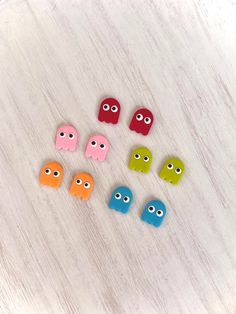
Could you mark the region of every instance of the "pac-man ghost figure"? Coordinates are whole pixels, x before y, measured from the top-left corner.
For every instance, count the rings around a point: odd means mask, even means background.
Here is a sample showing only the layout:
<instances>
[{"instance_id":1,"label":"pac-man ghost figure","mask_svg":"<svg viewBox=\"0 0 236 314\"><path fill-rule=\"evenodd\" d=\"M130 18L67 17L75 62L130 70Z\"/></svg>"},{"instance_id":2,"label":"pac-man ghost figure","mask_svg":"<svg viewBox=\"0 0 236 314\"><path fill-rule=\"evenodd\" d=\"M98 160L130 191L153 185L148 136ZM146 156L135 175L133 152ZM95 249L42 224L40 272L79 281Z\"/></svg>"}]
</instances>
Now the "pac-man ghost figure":
<instances>
[{"instance_id":1,"label":"pac-man ghost figure","mask_svg":"<svg viewBox=\"0 0 236 314\"><path fill-rule=\"evenodd\" d=\"M110 144L106 137L101 135L97 135L90 137L86 148L85 155L88 158L92 157L94 160L103 161L105 160L107 155L110 148Z\"/></svg>"},{"instance_id":2,"label":"pac-man ghost figure","mask_svg":"<svg viewBox=\"0 0 236 314\"><path fill-rule=\"evenodd\" d=\"M166 208L164 204L164 203L159 200L152 200L145 205L143 212L141 216L141 220L156 227L160 227L164 218L166 214Z\"/></svg>"},{"instance_id":3,"label":"pac-man ghost figure","mask_svg":"<svg viewBox=\"0 0 236 314\"><path fill-rule=\"evenodd\" d=\"M59 188L60 185L62 181L64 173L64 171L61 165L57 162L48 162L42 167L39 178L40 184L48 186L56 189Z\"/></svg>"},{"instance_id":4,"label":"pac-man ghost figure","mask_svg":"<svg viewBox=\"0 0 236 314\"><path fill-rule=\"evenodd\" d=\"M98 115L98 119L99 121L108 123L117 124L119 119L121 108L120 104L116 99L112 98L105 98L100 105L99 113Z\"/></svg>"},{"instance_id":5,"label":"pac-man ghost figure","mask_svg":"<svg viewBox=\"0 0 236 314\"><path fill-rule=\"evenodd\" d=\"M180 181L183 176L185 169L183 162L179 159L175 157L172 158L165 161L163 166L161 170L159 175L160 177L161 178L174 185L177 185Z\"/></svg>"},{"instance_id":6,"label":"pac-man ghost figure","mask_svg":"<svg viewBox=\"0 0 236 314\"><path fill-rule=\"evenodd\" d=\"M62 126L57 129L55 143L57 151L58 150L64 150L75 151L78 139L78 133L76 129L73 126L69 125L65 125L63 126Z\"/></svg>"},{"instance_id":7,"label":"pac-man ghost figure","mask_svg":"<svg viewBox=\"0 0 236 314\"><path fill-rule=\"evenodd\" d=\"M86 173L79 173L74 176L71 186L69 190L69 193L74 196L83 200L87 200L89 199L93 189L94 183L94 181L91 175Z\"/></svg>"},{"instance_id":8,"label":"pac-man ghost figure","mask_svg":"<svg viewBox=\"0 0 236 314\"><path fill-rule=\"evenodd\" d=\"M140 147L136 149L131 153L131 155L129 165L129 169L134 170L140 172L147 173L151 170L150 169L152 162L152 154L150 150L148 148L144 147Z\"/></svg>"},{"instance_id":9,"label":"pac-man ghost figure","mask_svg":"<svg viewBox=\"0 0 236 314\"><path fill-rule=\"evenodd\" d=\"M122 213L126 214L129 210L133 200L133 195L131 191L128 187L127 187L122 186L117 188L113 191L108 205L110 209L113 209Z\"/></svg>"},{"instance_id":10,"label":"pac-man ghost figure","mask_svg":"<svg viewBox=\"0 0 236 314\"><path fill-rule=\"evenodd\" d=\"M145 108L140 108L142 109L138 109L134 114L129 126L130 130L140 133L146 136L149 132L153 123L154 119L153 115L151 111Z\"/></svg>"}]
</instances>

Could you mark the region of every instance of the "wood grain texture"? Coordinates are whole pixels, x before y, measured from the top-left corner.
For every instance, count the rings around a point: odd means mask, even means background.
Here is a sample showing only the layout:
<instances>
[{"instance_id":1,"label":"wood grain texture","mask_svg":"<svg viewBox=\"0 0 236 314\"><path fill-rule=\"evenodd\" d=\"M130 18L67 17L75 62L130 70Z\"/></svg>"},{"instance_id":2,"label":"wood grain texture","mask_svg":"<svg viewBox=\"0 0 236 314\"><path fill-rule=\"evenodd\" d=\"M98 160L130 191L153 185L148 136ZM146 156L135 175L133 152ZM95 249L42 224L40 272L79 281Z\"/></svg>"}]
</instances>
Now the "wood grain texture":
<instances>
[{"instance_id":1,"label":"wood grain texture","mask_svg":"<svg viewBox=\"0 0 236 314\"><path fill-rule=\"evenodd\" d=\"M236 91L236 2L227 0L171 0L167 1L115 0L1 0L0 6L0 225L0 313L33 313L166 313L173 314L236 313L236 136L235 111ZM174 154L185 160L186 174L179 187L172 187L158 178L157 171L165 157ZM68 190L72 176L78 169L93 173L96 183L92 199L87 203L80 202L69 195ZM64 165L65 176L61 190L55 191L40 187L38 181L39 168L46 160L57 160ZM108 135L113 145L107 161L101 164L84 158L83 154L88 136L96 132ZM131 187L135 196L134 204L128 217L112 212L106 207L110 192L117 184L125 184ZM57 126L65 122L74 124L80 132L79 150L75 153L57 152L54 147L54 136ZM155 195L167 204L168 214L162 227L157 230L141 222L140 213L145 202ZM155 156L151 173L144 176L127 170L129 152L140 143L152 149ZM147 139L128 130L128 123L134 110L144 104L153 110L157 121ZM119 98L123 108L119 125L114 126L98 123L96 116L99 102L106 94Z\"/></svg>"}]
</instances>

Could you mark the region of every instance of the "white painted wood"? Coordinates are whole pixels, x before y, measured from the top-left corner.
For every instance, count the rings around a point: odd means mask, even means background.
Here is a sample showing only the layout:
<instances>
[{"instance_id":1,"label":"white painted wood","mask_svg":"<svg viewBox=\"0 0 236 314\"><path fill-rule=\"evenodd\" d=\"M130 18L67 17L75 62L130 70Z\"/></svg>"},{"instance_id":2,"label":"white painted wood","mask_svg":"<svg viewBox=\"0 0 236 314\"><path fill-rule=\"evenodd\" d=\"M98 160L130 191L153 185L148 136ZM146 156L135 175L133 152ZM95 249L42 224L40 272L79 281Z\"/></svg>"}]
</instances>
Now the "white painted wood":
<instances>
[{"instance_id":1,"label":"white painted wood","mask_svg":"<svg viewBox=\"0 0 236 314\"><path fill-rule=\"evenodd\" d=\"M59 0L1 0L0 5L0 221L0 313L168 313L173 314L236 313L236 179L236 128L235 124L236 76L236 2L228 0L113 1ZM182 157L186 164L186 174L179 187L172 187L158 178L157 171L165 157L172 154ZM93 173L96 183L91 200L87 204L72 198L67 191L73 174L80 169ZM113 144L107 162L101 164L84 158L83 152L89 135L97 132L108 135ZM65 167L65 178L59 192L40 187L38 181L39 168L46 160L58 160ZM57 152L54 148L54 135L57 125L67 121L78 128L80 135L79 149L76 153ZM130 215L125 216L111 211L106 207L110 192L117 184L125 184L131 187L136 197ZM161 199L167 204L168 214L162 227L157 230L141 222L139 217L144 203L153 196ZM152 109L157 121L150 136L145 138L128 130L128 123L134 110L142 104ZM127 169L129 152L138 144L144 144L152 150L155 156L151 173L143 176ZM98 123L96 117L99 101L106 95L117 97L123 106L119 125L114 126Z\"/></svg>"}]
</instances>

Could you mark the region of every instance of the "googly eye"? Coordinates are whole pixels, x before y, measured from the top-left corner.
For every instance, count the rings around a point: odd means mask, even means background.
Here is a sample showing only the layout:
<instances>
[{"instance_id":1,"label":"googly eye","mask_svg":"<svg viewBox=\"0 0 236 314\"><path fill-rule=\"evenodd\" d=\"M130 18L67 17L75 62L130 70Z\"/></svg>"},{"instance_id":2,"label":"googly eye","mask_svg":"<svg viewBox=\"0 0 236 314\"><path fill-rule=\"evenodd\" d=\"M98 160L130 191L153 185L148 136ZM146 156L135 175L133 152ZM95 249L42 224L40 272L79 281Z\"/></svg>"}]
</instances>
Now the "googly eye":
<instances>
[{"instance_id":1,"label":"googly eye","mask_svg":"<svg viewBox=\"0 0 236 314\"><path fill-rule=\"evenodd\" d=\"M141 114L137 114L136 117L137 120L139 121L143 120L143 115Z\"/></svg>"},{"instance_id":2,"label":"googly eye","mask_svg":"<svg viewBox=\"0 0 236 314\"><path fill-rule=\"evenodd\" d=\"M151 118L147 117L144 119L145 124L150 124L151 122Z\"/></svg>"},{"instance_id":3,"label":"googly eye","mask_svg":"<svg viewBox=\"0 0 236 314\"><path fill-rule=\"evenodd\" d=\"M111 109L111 111L115 113L116 112L118 111L118 107L116 106L112 106Z\"/></svg>"},{"instance_id":4,"label":"googly eye","mask_svg":"<svg viewBox=\"0 0 236 314\"><path fill-rule=\"evenodd\" d=\"M174 166L173 167L173 163L172 165L171 163L167 165L167 168L170 170L172 170Z\"/></svg>"},{"instance_id":5,"label":"googly eye","mask_svg":"<svg viewBox=\"0 0 236 314\"><path fill-rule=\"evenodd\" d=\"M121 199L121 194L120 193L116 193L115 196L115 197L117 200Z\"/></svg>"},{"instance_id":6,"label":"googly eye","mask_svg":"<svg viewBox=\"0 0 236 314\"><path fill-rule=\"evenodd\" d=\"M60 132L60 137L63 138L66 136L65 132Z\"/></svg>"},{"instance_id":7,"label":"googly eye","mask_svg":"<svg viewBox=\"0 0 236 314\"><path fill-rule=\"evenodd\" d=\"M108 104L104 104L103 106L103 110L106 111L107 111L111 108L110 107Z\"/></svg>"},{"instance_id":8,"label":"googly eye","mask_svg":"<svg viewBox=\"0 0 236 314\"><path fill-rule=\"evenodd\" d=\"M95 147L97 146L97 142L96 141L92 141L91 144L94 148Z\"/></svg>"},{"instance_id":9,"label":"googly eye","mask_svg":"<svg viewBox=\"0 0 236 314\"><path fill-rule=\"evenodd\" d=\"M158 210L157 209L156 214L158 217L162 217L163 215L163 211L162 210Z\"/></svg>"},{"instance_id":10,"label":"googly eye","mask_svg":"<svg viewBox=\"0 0 236 314\"><path fill-rule=\"evenodd\" d=\"M51 173L51 171L48 167L45 171L46 175L50 175Z\"/></svg>"},{"instance_id":11,"label":"googly eye","mask_svg":"<svg viewBox=\"0 0 236 314\"><path fill-rule=\"evenodd\" d=\"M139 154L135 154L134 158L135 156L135 159L139 160L137 159L140 159L140 155Z\"/></svg>"},{"instance_id":12,"label":"googly eye","mask_svg":"<svg viewBox=\"0 0 236 314\"><path fill-rule=\"evenodd\" d=\"M131 199L127 196L126 195L123 199L124 203L128 203L130 200Z\"/></svg>"},{"instance_id":13,"label":"googly eye","mask_svg":"<svg viewBox=\"0 0 236 314\"><path fill-rule=\"evenodd\" d=\"M71 140L75 138L75 135L72 133L69 134L69 139L71 139Z\"/></svg>"},{"instance_id":14,"label":"googly eye","mask_svg":"<svg viewBox=\"0 0 236 314\"><path fill-rule=\"evenodd\" d=\"M56 171L53 173L54 177L59 177L60 176L60 172L58 171Z\"/></svg>"},{"instance_id":15,"label":"googly eye","mask_svg":"<svg viewBox=\"0 0 236 314\"><path fill-rule=\"evenodd\" d=\"M148 209L149 212L151 213L155 212L155 207L153 206L149 206Z\"/></svg>"},{"instance_id":16,"label":"googly eye","mask_svg":"<svg viewBox=\"0 0 236 314\"><path fill-rule=\"evenodd\" d=\"M85 182L84 187L85 189L89 189L90 187L90 183L89 182Z\"/></svg>"},{"instance_id":17,"label":"googly eye","mask_svg":"<svg viewBox=\"0 0 236 314\"><path fill-rule=\"evenodd\" d=\"M82 184L82 180L81 179L77 179L76 182L77 185L81 185Z\"/></svg>"},{"instance_id":18,"label":"googly eye","mask_svg":"<svg viewBox=\"0 0 236 314\"><path fill-rule=\"evenodd\" d=\"M145 162L148 162L149 161L149 157L147 156L145 156L144 159Z\"/></svg>"},{"instance_id":19,"label":"googly eye","mask_svg":"<svg viewBox=\"0 0 236 314\"><path fill-rule=\"evenodd\" d=\"M180 168L176 168L175 170L176 174L181 174L182 170Z\"/></svg>"},{"instance_id":20,"label":"googly eye","mask_svg":"<svg viewBox=\"0 0 236 314\"><path fill-rule=\"evenodd\" d=\"M106 145L104 144L100 144L100 147L103 151L106 147Z\"/></svg>"}]
</instances>

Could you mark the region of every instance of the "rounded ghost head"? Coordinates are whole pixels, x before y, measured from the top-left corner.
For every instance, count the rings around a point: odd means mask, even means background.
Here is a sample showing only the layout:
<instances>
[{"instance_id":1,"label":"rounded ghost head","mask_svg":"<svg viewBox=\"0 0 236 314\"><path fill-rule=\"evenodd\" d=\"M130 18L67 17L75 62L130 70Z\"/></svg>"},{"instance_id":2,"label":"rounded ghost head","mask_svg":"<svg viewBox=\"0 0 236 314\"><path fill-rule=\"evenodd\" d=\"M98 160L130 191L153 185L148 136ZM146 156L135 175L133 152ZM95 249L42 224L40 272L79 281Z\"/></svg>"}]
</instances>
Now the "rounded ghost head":
<instances>
[{"instance_id":1,"label":"rounded ghost head","mask_svg":"<svg viewBox=\"0 0 236 314\"><path fill-rule=\"evenodd\" d=\"M140 147L136 149L131 153L131 155L129 165L129 169L134 170L140 172L147 173L151 170L150 169L152 162L152 154L150 150L148 148L144 147Z\"/></svg>"},{"instance_id":2,"label":"rounded ghost head","mask_svg":"<svg viewBox=\"0 0 236 314\"><path fill-rule=\"evenodd\" d=\"M127 187L122 186L117 188L113 191L108 205L110 209L113 209L122 213L126 213L128 212L133 200L133 195L131 191L128 187Z\"/></svg>"},{"instance_id":3,"label":"rounded ghost head","mask_svg":"<svg viewBox=\"0 0 236 314\"><path fill-rule=\"evenodd\" d=\"M74 176L71 186L69 190L69 193L74 196L83 200L88 200L92 192L93 187L94 185L94 181L91 175L86 173L79 173Z\"/></svg>"},{"instance_id":4,"label":"rounded ghost head","mask_svg":"<svg viewBox=\"0 0 236 314\"><path fill-rule=\"evenodd\" d=\"M151 111L145 108L140 108L142 109L138 109L134 114L129 126L130 130L140 133L146 136L149 132L153 123L154 119L153 115Z\"/></svg>"},{"instance_id":5,"label":"rounded ghost head","mask_svg":"<svg viewBox=\"0 0 236 314\"><path fill-rule=\"evenodd\" d=\"M101 135L96 135L91 137L90 137L89 141L88 141L85 153L86 157L88 158L92 157L95 160L103 161L105 160L110 147L110 144L106 137Z\"/></svg>"},{"instance_id":6,"label":"rounded ghost head","mask_svg":"<svg viewBox=\"0 0 236 314\"><path fill-rule=\"evenodd\" d=\"M165 161L163 166L161 170L159 175L160 177L161 178L174 185L177 185L180 181L183 176L185 169L183 162L179 159L175 157L174 157Z\"/></svg>"},{"instance_id":7,"label":"rounded ghost head","mask_svg":"<svg viewBox=\"0 0 236 314\"><path fill-rule=\"evenodd\" d=\"M56 143L56 149L61 150L65 150L74 151L76 150L76 146L78 139L78 133L76 129L73 126L69 125L65 125L63 126L62 126L57 129L56 136L55 145Z\"/></svg>"},{"instance_id":8,"label":"rounded ghost head","mask_svg":"<svg viewBox=\"0 0 236 314\"><path fill-rule=\"evenodd\" d=\"M117 124L119 119L121 108L121 107L119 103L116 99L112 98L106 98L101 102L99 111L98 118L99 121L108 123Z\"/></svg>"},{"instance_id":9,"label":"rounded ghost head","mask_svg":"<svg viewBox=\"0 0 236 314\"><path fill-rule=\"evenodd\" d=\"M159 200L152 200L145 205L143 212L141 216L141 220L146 222L156 227L160 227L161 224L166 214L166 208L164 204L164 203Z\"/></svg>"},{"instance_id":10,"label":"rounded ghost head","mask_svg":"<svg viewBox=\"0 0 236 314\"><path fill-rule=\"evenodd\" d=\"M40 184L44 185L49 186L56 189L59 188L60 185L62 181L64 173L64 171L62 167L59 163L55 162L48 162L42 167L39 178Z\"/></svg>"}]
</instances>

